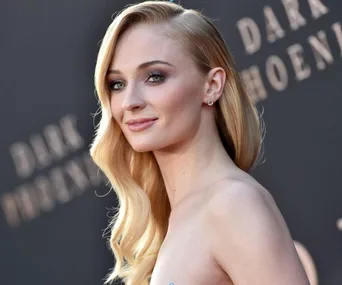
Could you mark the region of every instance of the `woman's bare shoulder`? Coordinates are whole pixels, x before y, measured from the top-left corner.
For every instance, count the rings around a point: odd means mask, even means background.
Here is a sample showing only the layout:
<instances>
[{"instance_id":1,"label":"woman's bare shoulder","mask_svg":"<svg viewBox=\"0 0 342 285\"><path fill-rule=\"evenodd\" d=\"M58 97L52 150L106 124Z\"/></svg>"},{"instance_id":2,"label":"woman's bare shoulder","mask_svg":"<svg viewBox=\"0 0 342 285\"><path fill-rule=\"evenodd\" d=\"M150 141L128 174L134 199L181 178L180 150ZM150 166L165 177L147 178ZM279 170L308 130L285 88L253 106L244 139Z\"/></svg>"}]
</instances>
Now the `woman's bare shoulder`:
<instances>
[{"instance_id":1,"label":"woman's bare shoulder","mask_svg":"<svg viewBox=\"0 0 342 285\"><path fill-rule=\"evenodd\" d=\"M213 256L224 270L228 273L237 284L287 284L309 285L309 284L296 252L293 241L285 221L272 196L266 189L254 180L247 177L243 179L228 179L213 193L208 202L204 217L205 223L203 227L207 235ZM259 276L259 280L255 281L255 276Z\"/></svg>"},{"instance_id":2,"label":"woman's bare shoulder","mask_svg":"<svg viewBox=\"0 0 342 285\"><path fill-rule=\"evenodd\" d=\"M215 209L221 205L225 207L227 204L232 203L236 204L237 203L251 203L262 202L272 207L274 207L275 202L271 193L256 180L250 175L246 173L239 174L227 178L221 183L216 187L215 191L210 192L208 199L208 208Z\"/></svg>"},{"instance_id":3,"label":"woman's bare shoulder","mask_svg":"<svg viewBox=\"0 0 342 285\"><path fill-rule=\"evenodd\" d=\"M210 196L207 200L206 208L203 212L205 221L211 225L219 224L218 225L226 224L232 232L233 231L239 232L244 225L258 221L261 224L271 223L276 223L280 230L284 232L288 232L288 229L284 219L271 193L251 176L248 174L243 174L241 175L226 179Z\"/></svg>"}]
</instances>

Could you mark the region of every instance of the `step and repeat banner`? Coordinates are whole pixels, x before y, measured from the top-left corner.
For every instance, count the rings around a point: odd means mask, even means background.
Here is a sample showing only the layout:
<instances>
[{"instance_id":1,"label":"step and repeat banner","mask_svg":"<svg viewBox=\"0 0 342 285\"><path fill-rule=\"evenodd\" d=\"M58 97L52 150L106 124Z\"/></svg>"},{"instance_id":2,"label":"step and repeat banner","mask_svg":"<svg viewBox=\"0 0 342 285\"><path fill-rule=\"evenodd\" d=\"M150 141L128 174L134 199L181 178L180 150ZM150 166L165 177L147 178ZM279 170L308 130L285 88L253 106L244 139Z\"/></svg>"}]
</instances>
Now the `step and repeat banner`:
<instances>
[{"instance_id":1,"label":"step and repeat banner","mask_svg":"<svg viewBox=\"0 0 342 285\"><path fill-rule=\"evenodd\" d=\"M88 152L97 120L93 118L98 108L94 93L93 76L99 44L114 14L132 2L115 0L81 1L29 1L18 0L0 2L0 94L1 98L0 127L0 165L1 169L0 198L0 285L32 284L38 285L53 284L82 284L86 285L103 284L103 279L113 264L113 258L104 239L110 234L105 229L117 203L116 197L106 184L106 180L91 161ZM265 122L266 128L263 159L252 175L269 190L275 199L289 227L299 254L312 285L342 285L342 188L341 184L342 130L342 2L333 0L184 0L173 2L181 3L184 7L200 10L212 19L222 34L235 58L239 71Z\"/></svg>"}]
</instances>

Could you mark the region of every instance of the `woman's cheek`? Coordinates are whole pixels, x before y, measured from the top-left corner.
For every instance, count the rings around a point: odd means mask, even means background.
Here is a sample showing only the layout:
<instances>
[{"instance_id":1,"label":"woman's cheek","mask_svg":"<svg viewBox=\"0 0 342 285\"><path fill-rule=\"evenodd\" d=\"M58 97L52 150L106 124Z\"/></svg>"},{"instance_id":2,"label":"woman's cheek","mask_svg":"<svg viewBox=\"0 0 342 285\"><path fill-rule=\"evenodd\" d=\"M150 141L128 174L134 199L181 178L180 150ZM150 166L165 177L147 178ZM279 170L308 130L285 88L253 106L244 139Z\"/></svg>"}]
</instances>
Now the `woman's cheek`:
<instances>
[{"instance_id":1,"label":"woman's cheek","mask_svg":"<svg viewBox=\"0 0 342 285\"><path fill-rule=\"evenodd\" d=\"M174 109L182 108L182 107L185 103L187 99L186 100L186 95L182 89L183 88L180 88L178 89L168 93L164 98L165 105L173 108Z\"/></svg>"}]
</instances>

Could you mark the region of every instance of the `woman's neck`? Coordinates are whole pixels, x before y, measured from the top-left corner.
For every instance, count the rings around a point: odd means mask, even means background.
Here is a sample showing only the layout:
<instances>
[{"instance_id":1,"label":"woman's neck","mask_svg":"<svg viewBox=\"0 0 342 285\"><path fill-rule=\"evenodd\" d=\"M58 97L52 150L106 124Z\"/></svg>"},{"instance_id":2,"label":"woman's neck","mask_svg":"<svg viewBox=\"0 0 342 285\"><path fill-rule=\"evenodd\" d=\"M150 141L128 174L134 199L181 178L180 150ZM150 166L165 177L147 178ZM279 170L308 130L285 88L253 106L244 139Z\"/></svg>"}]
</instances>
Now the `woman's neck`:
<instances>
[{"instance_id":1,"label":"woman's neck","mask_svg":"<svg viewBox=\"0 0 342 285\"><path fill-rule=\"evenodd\" d=\"M182 201L195 192L203 190L217 181L226 177L237 168L227 153L219 137L218 132L213 136L206 136L206 140L197 141L197 143L193 141L187 144L180 144L172 147L172 149L157 151L154 153L162 174L171 206L171 210Z\"/></svg>"}]
</instances>

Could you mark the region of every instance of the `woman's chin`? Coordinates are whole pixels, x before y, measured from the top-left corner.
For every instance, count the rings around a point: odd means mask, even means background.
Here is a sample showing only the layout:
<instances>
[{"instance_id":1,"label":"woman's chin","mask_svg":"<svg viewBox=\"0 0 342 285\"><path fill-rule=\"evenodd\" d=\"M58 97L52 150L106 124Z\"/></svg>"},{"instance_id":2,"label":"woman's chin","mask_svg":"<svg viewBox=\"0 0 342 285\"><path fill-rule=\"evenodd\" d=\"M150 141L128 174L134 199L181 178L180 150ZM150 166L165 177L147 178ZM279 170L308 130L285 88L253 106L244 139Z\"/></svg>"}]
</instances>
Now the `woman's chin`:
<instances>
[{"instance_id":1,"label":"woman's chin","mask_svg":"<svg viewBox=\"0 0 342 285\"><path fill-rule=\"evenodd\" d=\"M132 145L131 145L134 150L134 151L139 152L148 152L154 150L154 149L153 145L149 144L142 144L136 145L138 144L134 144Z\"/></svg>"}]
</instances>

